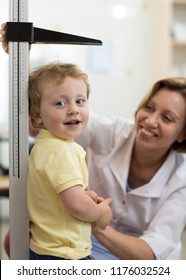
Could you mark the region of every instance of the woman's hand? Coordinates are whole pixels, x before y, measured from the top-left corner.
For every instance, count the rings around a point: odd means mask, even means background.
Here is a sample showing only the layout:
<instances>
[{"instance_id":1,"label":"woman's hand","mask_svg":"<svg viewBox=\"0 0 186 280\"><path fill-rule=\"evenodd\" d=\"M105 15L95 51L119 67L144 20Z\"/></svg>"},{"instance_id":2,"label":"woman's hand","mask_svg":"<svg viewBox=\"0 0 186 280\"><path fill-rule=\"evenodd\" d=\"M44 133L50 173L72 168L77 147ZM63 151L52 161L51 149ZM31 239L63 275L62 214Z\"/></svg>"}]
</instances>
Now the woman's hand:
<instances>
[{"instance_id":1,"label":"woman's hand","mask_svg":"<svg viewBox=\"0 0 186 280\"><path fill-rule=\"evenodd\" d=\"M95 222L97 226L101 229L105 229L108 224L110 223L112 216L112 211L109 205L111 202L111 198L104 199L103 197L99 197L96 192L93 191L92 192L88 186L85 191L86 195L87 195L97 204L99 204L102 214L99 219Z\"/></svg>"},{"instance_id":2,"label":"woman's hand","mask_svg":"<svg viewBox=\"0 0 186 280\"><path fill-rule=\"evenodd\" d=\"M101 208L102 215L100 217L96 222L97 226L101 229L105 229L109 224L112 218L112 211L110 207L109 206L110 202L111 204L111 198L106 198L108 199L104 199L100 204L99 202L99 205Z\"/></svg>"},{"instance_id":3,"label":"woman's hand","mask_svg":"<svg viewBox=\"0 0 186 280\"><path fill-rule=\"evenodd\" d=\"M0 34L0 42L2 43L2 47L4 51L8 54L9 53L9 49L7 40L6 35L6 23L4 23L1 25ZM29 51L31 48L31 44L29 44Z\"/></svg>"},{"instance_id":4,"label":"woman's hand","mask_svg":"<svg viewBox=\"0 0 186 280\"><path fill-rule=\"evenodd\" d=\"M1 37L0 38L0 42L2 43L2 47L4 51L8 54L9 50L8 47L8 43L6 37L6 25L4 22L1 26L0 33Z\"/></svg>"}]
</instances>

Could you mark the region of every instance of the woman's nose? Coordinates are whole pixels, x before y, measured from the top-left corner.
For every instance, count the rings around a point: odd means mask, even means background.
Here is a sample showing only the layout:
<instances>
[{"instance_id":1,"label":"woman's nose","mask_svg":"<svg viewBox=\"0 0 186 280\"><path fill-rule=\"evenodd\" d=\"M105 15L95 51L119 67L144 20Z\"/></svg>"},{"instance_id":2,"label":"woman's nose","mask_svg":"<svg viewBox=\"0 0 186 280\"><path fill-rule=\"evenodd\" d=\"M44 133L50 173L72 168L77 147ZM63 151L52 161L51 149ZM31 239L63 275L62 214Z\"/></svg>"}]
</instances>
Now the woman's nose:
<instances>
[{"instance_id":1,"label":"woman's nose","mask_svg":"<svg viewBox=\"0 0 186 280\"><path fill-rule=\"evenodd\" d=\"M152 114L148 116L145 121L147 125L153 127L157 127L158 125L158 117L156 115Z\"/></svg>"}]
</instances>

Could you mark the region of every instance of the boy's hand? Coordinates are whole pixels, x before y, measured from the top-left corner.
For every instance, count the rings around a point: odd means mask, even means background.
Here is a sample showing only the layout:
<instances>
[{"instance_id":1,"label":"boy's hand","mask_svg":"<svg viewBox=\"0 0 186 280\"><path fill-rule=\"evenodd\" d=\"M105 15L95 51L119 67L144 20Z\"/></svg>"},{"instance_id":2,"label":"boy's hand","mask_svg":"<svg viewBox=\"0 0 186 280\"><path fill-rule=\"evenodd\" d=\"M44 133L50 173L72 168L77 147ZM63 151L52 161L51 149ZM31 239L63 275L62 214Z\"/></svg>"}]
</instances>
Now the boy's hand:
<instances>
[{"instance_id":1,"label":"boy's hand","mask_svg":"<svg viewBox=\"0 0 186 280\"><path fill-rule=\"evenodd\" d=\"M99 205L101 208L102 206L102 213L101 218L97 221L96 222L97 226L102 229L105 229L106 227L110 222L112 218L112 211L109 205L111 202L111 198L106 198L108 199L104 199Z\"/></svg>"},{"instance_id":2,"label":"boy's hand","mask_svg":"<svg viewBox=\"0 0 186 280\"><path fill-rule=\"evenodd\" d=\"M100 203L105 199L103 198L98 196L96 192L93 191L92 192L88 186L85 191L87 195L89 195L95 202L95 203L99 204Z\"/></svg>"}]
</instances>

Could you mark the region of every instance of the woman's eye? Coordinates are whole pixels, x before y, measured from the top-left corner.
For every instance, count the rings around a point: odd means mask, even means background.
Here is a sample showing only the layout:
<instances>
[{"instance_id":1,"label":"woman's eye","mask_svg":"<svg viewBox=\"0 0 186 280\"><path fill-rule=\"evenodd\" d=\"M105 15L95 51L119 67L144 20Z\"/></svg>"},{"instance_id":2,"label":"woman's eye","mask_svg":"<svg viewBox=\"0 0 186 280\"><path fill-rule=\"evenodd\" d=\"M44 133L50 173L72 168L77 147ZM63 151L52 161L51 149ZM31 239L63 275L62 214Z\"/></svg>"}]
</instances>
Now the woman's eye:
<instances>
[{"instance_id":1,"label":"woman's eye","mask_svg":"<svg viewBox=\"0 0 186 280\"><path fill-rule=\"evenodd\" d=\"M172 122L173 121L171 117L167 115L164 115L163 118L164 121L167 122Z\"/></svg>"},{"instance_id":2,"label":"woman's eye","mask_svg":"<svg viewBox=\"0 0 186 280\"><path fill-rule=\"evenodd\" d=\"M151 111L153 110L153 106L150 104L146 104L144 107L146 110Z\"/></svg>"},{"instance_id":3,"label":"woman's eye","mask_svg":"<svg viewBox=\"0 0 186 280\"><path fill-rule=\"evenodd\" d=\"M86 100L84 99L78 99L76 102L76 104L81 105L85 104L86 102Z\"/></svg>"},{"instance_id":4,"label":"woman's eye","mask_svg":"<svg viewBox=\"0 0 186 280\"><path fill-rule=\"evenodd\" d=\"M56 103L57 106L64 107L66 106L66 102L64 101L60 101Z\"/></svg>"}]
</instances>

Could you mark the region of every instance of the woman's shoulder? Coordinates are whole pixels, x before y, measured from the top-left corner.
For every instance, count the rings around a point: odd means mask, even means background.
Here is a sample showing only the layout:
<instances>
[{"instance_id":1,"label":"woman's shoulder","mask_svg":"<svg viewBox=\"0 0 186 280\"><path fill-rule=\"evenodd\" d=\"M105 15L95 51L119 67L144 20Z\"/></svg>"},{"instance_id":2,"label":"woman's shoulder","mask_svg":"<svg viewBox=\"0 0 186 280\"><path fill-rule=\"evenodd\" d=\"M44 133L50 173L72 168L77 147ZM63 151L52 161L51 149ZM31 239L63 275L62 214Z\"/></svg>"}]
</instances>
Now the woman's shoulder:
<instances>
[{"instance_id":1,"label":"woman's shoulder","mask_svg":"<svg viewBox=\"0 0 186 280\"><path fill-rule=\"evenodd\" d=\"M185 186L186 184L186 154L184 153L174 151L172 152L174 157L175 157L175 171L174 173L176 177L180 178L180 179L185 181Z\"/></svg>"},{"instance_id":2,"label":"woman's shoulder","mask_svg":"<svg viewBox=\"0 0 186 280\"><path fill-rule=\"evenodd\" d=\"M186 153L185 153L174 151L175 156L177 163L178 166L186 166Z\"/></svg>"},{"instance_id":3,"label":"woman's shoulder","mask_svg":"<svg viewBox=\"0 0 186 280\"><path fill-rule=\"evenodd\" d=\"M130 131L134 126L134 121L131 119L127 119L121 116L105 116L98 114L92 113L91 111L89 119L89 126L93 128L100 128L101 131L112 131L112 133L117 130L117 134L121 129L122 133L123 131L127 133L127 131Z\"/></svg>"}]
</instances>

